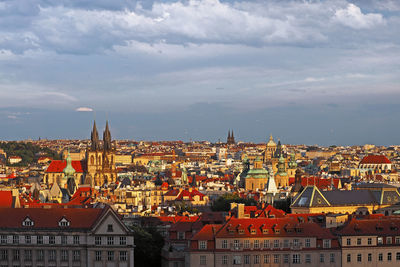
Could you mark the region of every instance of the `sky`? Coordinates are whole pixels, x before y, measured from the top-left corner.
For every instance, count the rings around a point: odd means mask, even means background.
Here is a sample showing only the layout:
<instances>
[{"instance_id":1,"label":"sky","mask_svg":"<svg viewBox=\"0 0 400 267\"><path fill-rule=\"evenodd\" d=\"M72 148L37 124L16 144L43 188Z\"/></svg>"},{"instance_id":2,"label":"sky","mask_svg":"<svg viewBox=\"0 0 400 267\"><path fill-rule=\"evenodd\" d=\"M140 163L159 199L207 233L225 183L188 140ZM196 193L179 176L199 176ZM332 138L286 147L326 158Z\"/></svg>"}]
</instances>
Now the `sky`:
<instances>
[{"instance_id":1,"label":"sky","mask_svg":"<svg viewBox=\"0 0 400 267\"><path fill-rule=\"evenodd\" d=\"M228 130L233 129L237 140L252 142L265 142L271 134L285 143L297 144L344 145L361 145L367 143L382 145L400 144L400 1L396 0L297 0L249 0L245 1L201 0L176 1L84 0L14 0L0 2L0 140L13 140L45 138L54 139L89 138L94 118L101 133L108 118L114 139L154 140L226 140Z\"/></svg>"}]
</instances>

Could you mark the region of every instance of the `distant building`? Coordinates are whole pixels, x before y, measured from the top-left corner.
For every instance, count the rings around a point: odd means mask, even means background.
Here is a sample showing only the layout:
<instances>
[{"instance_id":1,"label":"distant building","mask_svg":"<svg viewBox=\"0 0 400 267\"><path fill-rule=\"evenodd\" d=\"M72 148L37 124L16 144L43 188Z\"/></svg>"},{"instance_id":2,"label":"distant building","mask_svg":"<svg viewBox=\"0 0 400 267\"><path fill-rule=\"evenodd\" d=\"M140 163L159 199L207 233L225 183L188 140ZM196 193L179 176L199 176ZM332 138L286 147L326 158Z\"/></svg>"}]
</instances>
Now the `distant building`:
<instances>
[{"instance_id":1,"label":"distant building","mask_svg":"<svg viewBox=\"0 0 400 267\"><path fill-rule=\"evenodd\" d=\"M228 145L232 145L236 143L235 140L235 139L234 135L233 130L232 131L228 131L227 143Z\"/></svg>"},{"instance_id":2,"label":"distant building","mask_svg":"<svg viewBox=\"0 0 400 267\"><path fill-rule=\"evenodd\" d=\"M18 163L22 161L22 158L19 156L11 156L8 158L8 162L11 164L15 164Z\"/></svg>"}]
</instances>

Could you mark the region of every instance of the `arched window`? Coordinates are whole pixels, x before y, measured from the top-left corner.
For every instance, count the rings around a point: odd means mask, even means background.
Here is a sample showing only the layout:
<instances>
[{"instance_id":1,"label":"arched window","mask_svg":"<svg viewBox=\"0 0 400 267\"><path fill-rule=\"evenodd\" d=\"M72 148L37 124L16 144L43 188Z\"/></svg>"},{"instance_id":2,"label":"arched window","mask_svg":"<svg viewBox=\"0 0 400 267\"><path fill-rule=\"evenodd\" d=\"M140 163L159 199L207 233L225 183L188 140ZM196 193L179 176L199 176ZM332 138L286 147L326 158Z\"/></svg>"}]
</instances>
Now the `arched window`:
<instances>
[{"instance_id":1,"label":"arched window","mask_svg":"<svg viewBox=\"0 0 400 267\"><path fill-rule=\"evenodd\" d=\"M103 164L101 162L101 156L98 156L98 165L99 165Z\"/></svg>"},{"instance_id":2,"label":"arched window","mask_svg":"<svg viewBox=\"0 0 400 267\"><path fill-rule=\"evenodd\" d=\"M90 164L93 165L94 165L94 158L93 154L90 158Z\"/></svg>"}]
</instances>

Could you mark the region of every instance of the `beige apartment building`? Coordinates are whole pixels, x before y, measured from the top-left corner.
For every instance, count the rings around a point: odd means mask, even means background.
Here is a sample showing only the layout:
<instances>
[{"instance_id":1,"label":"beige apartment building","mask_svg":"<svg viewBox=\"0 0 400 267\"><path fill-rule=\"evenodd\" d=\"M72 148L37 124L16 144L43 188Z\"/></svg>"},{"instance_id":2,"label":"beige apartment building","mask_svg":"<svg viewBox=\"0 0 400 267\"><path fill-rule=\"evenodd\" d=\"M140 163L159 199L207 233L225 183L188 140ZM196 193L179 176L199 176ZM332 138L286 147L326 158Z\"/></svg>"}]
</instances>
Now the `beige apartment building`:
<instances>
[{"instance_id":1,"label":"beige apartment building","mask_svg":"<svg viewBox=\"0 0 400 267\"><path fill-rule=\"evenodd\" d=\"M10 266L14 267L21 266L53 267L58 266L87 267L103 266L134 267L134 240L132 232L123 224L116 213L107 206L103 208L0 208L0 266Z\"/></svg>"}]
</instances>

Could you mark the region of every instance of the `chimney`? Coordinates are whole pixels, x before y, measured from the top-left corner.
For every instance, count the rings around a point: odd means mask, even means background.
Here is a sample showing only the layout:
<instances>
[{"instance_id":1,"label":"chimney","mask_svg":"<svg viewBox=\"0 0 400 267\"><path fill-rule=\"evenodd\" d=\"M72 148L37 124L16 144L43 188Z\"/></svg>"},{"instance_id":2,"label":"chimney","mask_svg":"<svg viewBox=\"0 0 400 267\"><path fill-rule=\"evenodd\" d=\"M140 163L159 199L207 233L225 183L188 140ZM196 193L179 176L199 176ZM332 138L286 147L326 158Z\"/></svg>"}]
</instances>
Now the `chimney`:
<instances>
[{"instance_id":1,"label":"chimney","mask_svg":"<svg viewBox=\"0 0 400 267\"><path fill-rule=\"evenodd\" d=\"M238 204L237 205L237 218L244 218L244 208L245 204L241 203L240 203Z\"/></svg>"}]
</instances>

